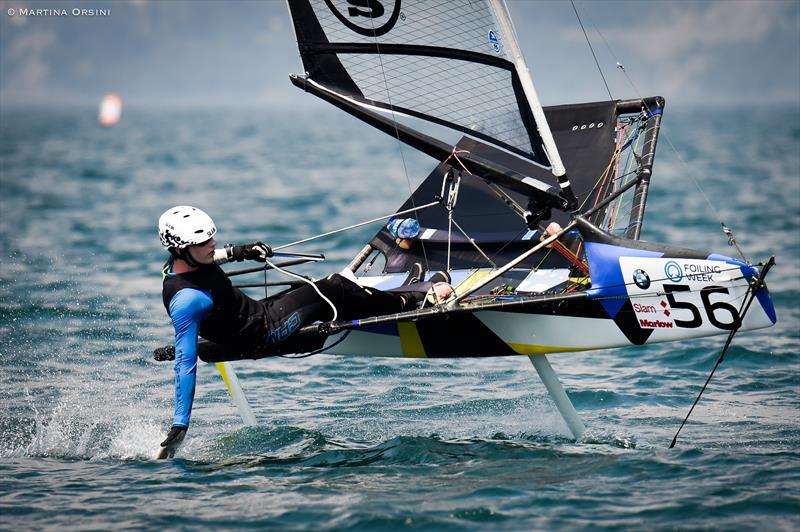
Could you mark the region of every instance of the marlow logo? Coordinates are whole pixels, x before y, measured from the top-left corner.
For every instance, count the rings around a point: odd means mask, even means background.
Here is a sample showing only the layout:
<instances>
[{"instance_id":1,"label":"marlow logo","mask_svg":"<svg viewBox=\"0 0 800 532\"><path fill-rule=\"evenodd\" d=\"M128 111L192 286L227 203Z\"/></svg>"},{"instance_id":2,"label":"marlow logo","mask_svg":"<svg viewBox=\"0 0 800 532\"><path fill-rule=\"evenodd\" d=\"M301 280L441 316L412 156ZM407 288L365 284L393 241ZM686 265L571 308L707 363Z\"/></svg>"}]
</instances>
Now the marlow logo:
<instances>
[{"instance_id":1,"label":"marlow logo","mask_svg":"<svg viewBox=\"0 0 800 532\"><path fill-rule=\"evenodd\" d=\"M377 37L388 33L395 25L400 15L401 0L394 0L391 10L385 7L391 3L386 0L325 0L326 4L332 13L346 26L355 32L361 35Z\"/></svg>"}]
</instances>

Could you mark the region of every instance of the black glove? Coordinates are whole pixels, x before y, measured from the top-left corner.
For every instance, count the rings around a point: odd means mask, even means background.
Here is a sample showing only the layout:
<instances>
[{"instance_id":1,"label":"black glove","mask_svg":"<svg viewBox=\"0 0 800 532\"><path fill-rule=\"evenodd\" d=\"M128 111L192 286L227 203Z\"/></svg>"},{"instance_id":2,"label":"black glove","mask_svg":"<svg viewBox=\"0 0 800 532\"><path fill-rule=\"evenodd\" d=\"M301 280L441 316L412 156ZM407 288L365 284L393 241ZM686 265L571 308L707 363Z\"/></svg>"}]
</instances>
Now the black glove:
<instances>
[{"instance_id":1,"label":"black glove","mask_svg":"<svg viewBox=\"0 0 800 532\"><path fill-rule=\"evenodd\" d=\"M185 437L187 431L186 427L173 426L169 432L165 440L161 442L159 451L157 455L157 459L173 458L178 447Z\"/></svg>"},{"instance_id":2,"label":"black glove","mask_svg":"<svg viewBox=\"0 0 800 532\"><path fill-rule=\"evenodd\" d=\"M173 426L169 432L166 438L160 445L162 447L173 446L179 444L184 438L187 431L187 427Z\"/></svg>"},{"instance_id":3,"label":"black glove","mask_svg":"<svg viewBox=\"0 0 800 532\"><path fill-rule=\"evenodd\" d=\"M175 349L174 345L169 345L162 347L158 348L153 351L153 356L154 360L159 361L170 361L175 359Z\"/></svg>"},{"instance_id":4,"label":"black glove","mask_svg":"<svg viewBox=\"0 0 800 532\"><path fill-rule=\"evenodd\" d=\"M226 245L225 248L228 258L233 261L254 260L261 262L272 256L272 249L267 245L261 242L256 242L256 243L241 245Z\"/></svg>"}]
</instances>

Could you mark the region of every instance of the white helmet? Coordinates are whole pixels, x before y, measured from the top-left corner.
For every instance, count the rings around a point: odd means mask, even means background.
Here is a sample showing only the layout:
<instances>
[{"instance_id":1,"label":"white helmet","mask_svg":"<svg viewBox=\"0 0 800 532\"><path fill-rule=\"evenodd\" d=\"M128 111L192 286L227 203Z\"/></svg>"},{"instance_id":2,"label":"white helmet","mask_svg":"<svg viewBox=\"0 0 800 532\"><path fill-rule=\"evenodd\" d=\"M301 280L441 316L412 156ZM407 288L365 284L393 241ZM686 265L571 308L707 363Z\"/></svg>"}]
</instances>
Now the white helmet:
<instances>
[{"instance_id":1,"label":"white helmet","mask_svg":"<svg viewBox=\"0 0 800 532\"><path fill-rule=\"evenodd\" d=\"M216 229L214 222L204 211L190 206L176 206L167 210L160 216L158 225L161 242L164 247L181 249L207 241L215 235Z\"/></svg>"}]
</instances>

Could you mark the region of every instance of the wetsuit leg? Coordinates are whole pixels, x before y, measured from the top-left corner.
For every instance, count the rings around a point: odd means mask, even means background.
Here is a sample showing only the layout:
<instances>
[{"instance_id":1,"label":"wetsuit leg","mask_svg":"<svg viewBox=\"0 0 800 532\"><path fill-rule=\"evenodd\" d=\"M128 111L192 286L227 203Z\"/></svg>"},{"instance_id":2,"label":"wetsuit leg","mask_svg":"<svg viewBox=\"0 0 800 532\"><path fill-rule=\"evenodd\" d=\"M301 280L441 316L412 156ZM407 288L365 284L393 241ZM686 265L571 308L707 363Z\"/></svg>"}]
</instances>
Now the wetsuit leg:
<instances>
[{"instance_id":1,"label":"wetsuit leg","mask_svg":"<svg viewBox=\"0 0 800 532\"><path fill-rule=\"evenodd\" d=\"M268 329L266 339L267 344L282 342L301 327L317 321L326 321L332 319L333 313L329 304L320 298L318 293L309 285L305 285L265 301ZM398 293L386 292L375 289L362 287L339 275L335 274L327 278L317 281L314 285L337 307L337 319L344 320L394 313L403 311L407 300Z\"/></svg>"}]
</instances>

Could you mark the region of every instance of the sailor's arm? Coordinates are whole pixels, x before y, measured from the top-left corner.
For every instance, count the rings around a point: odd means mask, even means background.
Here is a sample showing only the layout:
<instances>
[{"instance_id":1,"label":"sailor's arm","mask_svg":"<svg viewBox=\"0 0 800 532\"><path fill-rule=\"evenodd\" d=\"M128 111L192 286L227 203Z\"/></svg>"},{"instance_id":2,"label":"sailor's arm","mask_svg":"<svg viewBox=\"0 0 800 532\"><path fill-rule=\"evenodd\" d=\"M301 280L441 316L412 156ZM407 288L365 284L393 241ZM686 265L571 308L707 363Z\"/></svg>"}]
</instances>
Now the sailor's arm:
<instances>
[{"instance_id":1,"label":"sailor's arm","mask_svg":"<svg viewBox=\"0 0 800 532\"><path fill-rule=\"evenodd\" d=\"M175 410L172 425L176 427L188 428L190 418L195 389L197 362L197 348L199 327L200 323L212 309L213 301L207 292L191 288L184 288L176 293L170 302L170 314L175 331Z\"/></svg>"},{"instance_id":2,"label":"sailor's arm","mask_svg":"<svg viewBox=\"0 0 800 532\"><path fill-rule=\"evenodd\" d=\"M233 261L239 262L246 260L254 260L262 262L273 255L272 250L269 246L261 242L257 242L252 244L238 245L227 244L221 249L216 249L213 256L215 264L222 264Z\"/></svg>"}]
</instances>

